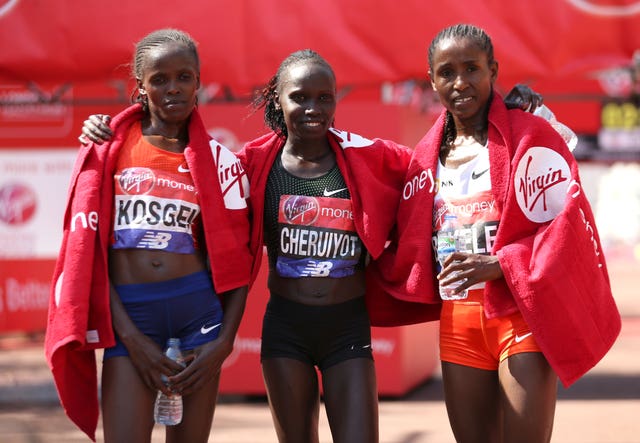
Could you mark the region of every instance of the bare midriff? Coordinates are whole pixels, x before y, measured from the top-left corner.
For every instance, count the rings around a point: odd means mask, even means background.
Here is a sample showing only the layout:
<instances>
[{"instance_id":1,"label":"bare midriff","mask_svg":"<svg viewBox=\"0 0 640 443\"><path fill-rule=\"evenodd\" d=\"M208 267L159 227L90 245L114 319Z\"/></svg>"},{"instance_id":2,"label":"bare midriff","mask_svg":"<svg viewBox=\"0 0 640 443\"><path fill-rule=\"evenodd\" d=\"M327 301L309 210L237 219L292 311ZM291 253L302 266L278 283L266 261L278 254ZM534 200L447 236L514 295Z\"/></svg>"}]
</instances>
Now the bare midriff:
<instances>
[{"instance_id":1,"label":"bare midriff","mask_svg":"<svg viewBox=\"0 0 640 443\"><path fill-rule=\"evenodd\" d=\"M269 274L268 286L270 291L282 297L302 304L319 306L324 305L330 305L344 302L356 298L364 296L365 292L365 284L364 271L359 270L350 276L338 278L318 277L286 278L278 276L276 271L272 269Z\"/></svg>"},{"instance_id":2,"label":"bare midriff","mask_svg":"<svg viewBox=\"0 0 640 443\"><path fill-rule=\"evenodd\" d=\"M109 256L109 267L111 282L115 285L145 283L152 283L170 280L201 271L206 269L206 263L203 254L179 254L160 251L153 251L141 249L111 249Z\"/></svg>"}]
</instances>

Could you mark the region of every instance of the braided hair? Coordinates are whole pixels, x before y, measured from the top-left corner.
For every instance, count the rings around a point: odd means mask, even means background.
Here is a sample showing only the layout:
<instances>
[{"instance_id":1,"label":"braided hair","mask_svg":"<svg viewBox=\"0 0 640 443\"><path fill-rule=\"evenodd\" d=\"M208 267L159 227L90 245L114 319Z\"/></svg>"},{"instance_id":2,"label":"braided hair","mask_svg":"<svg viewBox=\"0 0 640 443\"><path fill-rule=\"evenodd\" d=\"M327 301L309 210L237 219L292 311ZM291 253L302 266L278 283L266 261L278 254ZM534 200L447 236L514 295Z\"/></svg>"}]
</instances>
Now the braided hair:
<instances>
[{"instance_id":1,"label":"braided hair","mask_svg":"<svg viewBox=\"0 0 640 443\"><path fill-rule=\"evenodd\" d=\"M495 62L493 45L491 40L487 33L482 29L473 25L467 24L456 24L440 31L433 39L428 49L428 58L430 75L432 73L433 59L435 51L440 42L449 39L468 39L472 41L486 53L488 62L490 65ZM446 115L444 134L444 141L446 145L450 145L454 143L457 134L452 114L447 110Z\"/></svg>"},{"instance_id":2,"label":"braided hair","mask_svg":"<svg viewBox=\"0 0 640 443\"><path fill-rule=\"evenodd\" d=\"M175 42L186 46L193 56L195 60L198 73L200 72L200 61L196 42L188 33L175 29L167 28L154 31L142 38L136 45L132 63L132 77L139 80L144 76L143 70L147 54L151 49L156 48L169 43ZM141 93L137 87L131 94L131 99L132 103L141 103L146 112L148 108L147 97Z\"/></svg>"},{"instance_id":3,"label":"braided hair","mask_svg":"<svg viewBox=\"0 0 640 443\"><path fill-rule=\"evenodd\" d=\"M335 73L327 61L320 55L316 52L310 49L305 49L291 53L280 65L276 73L264 88L258 91L253 101L253 107L256 111L264 106L264 121L267 126L281 137L285 139L288 135L284 114L281 108L276 108L278 90L282 79L284 75L291 67L303 64L318 64L322 65L328 69L335 79Z\"/></svg>"}]
</instances>

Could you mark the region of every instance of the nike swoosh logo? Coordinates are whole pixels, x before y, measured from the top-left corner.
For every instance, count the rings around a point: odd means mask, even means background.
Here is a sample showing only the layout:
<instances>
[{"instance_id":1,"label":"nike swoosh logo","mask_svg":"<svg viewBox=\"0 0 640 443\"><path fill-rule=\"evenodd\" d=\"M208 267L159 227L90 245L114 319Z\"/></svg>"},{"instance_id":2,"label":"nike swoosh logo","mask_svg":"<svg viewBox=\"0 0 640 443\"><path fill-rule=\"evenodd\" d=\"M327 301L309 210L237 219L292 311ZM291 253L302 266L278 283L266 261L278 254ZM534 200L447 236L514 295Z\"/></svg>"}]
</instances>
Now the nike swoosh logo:
<instances>
[{"instance_id":1,"label":"nike swoosh logo","mask_svg":"<svg viewBox=\"0 0 640 443\"><path fill-rule=\"evenodd\" d=\"M202 326L200 332L204 335L208 333L214 329L219 327L220 325L221 327L221 323L218 323L218 324L208 327Z\"/></svg>"},{"instance_id":2,"label":"nike swoosh logo","mask_svg":"<svg viewBox=\"0 0 640 443\"><path fill-rule=\"evenodd\" d=\"M472 179L475 180L482 176L482 175L488 171L489 171L489 168L486 169L478 173L474 172L472 172Z\"/></svg>"},{"instance_id":3,"label":"nike swoosh logo","mask_svg":"<svg viewBox=\"0 0 640 443\"><path fill-rule=\"evenodd\" d=\"M523 340L533 334L530 332L521 336L516 334L515 338L515 342L518 343L522 342Z\"/></svg>"},{"instance_id":4,"label":"nike swoosh logo","mask_svg":"<svg viewBox=\"0 0 640 443\"><path fill-rule=\"evenodd\" d=\"M347 190L347 188L343 188L331 191L329 191L325 188L323 192L324 197L328 197L343 191Z\"/></svg>"},{"instance_id":5,"label":"nike swoosh logo","mask_svg":"<svg viewBox=\"0 0 640 443\"><path fill-rule=\"evenodd\" d=\"M177 172L185 173L190 172L190 170L182 165L179 165L177 169L179 171Z\"/></svg>"}]
</instances>

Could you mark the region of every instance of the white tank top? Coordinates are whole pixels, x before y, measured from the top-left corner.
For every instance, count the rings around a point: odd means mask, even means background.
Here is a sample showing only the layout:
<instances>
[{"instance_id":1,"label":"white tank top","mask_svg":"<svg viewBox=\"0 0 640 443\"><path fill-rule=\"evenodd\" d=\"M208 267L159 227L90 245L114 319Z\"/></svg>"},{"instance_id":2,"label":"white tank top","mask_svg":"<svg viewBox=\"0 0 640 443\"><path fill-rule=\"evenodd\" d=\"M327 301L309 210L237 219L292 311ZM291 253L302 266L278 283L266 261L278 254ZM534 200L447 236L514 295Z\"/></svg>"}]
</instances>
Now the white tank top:
<instances>
[{"instance_id":1,"label":"white tank top","mask_svg":"<svg viewBox=\"0 0 640 443\"><path fill-rule=\"evenodd\" d=\"M483 149L476 157L454 169L446 167L439 161L437 171L437 181L438 189L434 201L432 245L436 254L436 239L445 215L451 213L456 215L461 233L465 240L465 252L481 254L490 254L495 238L501 214L497 207L491 190L490 167L488 149ZM484 283L476 284L470 289L484 288Z\"/></svg>"}]
</instances>

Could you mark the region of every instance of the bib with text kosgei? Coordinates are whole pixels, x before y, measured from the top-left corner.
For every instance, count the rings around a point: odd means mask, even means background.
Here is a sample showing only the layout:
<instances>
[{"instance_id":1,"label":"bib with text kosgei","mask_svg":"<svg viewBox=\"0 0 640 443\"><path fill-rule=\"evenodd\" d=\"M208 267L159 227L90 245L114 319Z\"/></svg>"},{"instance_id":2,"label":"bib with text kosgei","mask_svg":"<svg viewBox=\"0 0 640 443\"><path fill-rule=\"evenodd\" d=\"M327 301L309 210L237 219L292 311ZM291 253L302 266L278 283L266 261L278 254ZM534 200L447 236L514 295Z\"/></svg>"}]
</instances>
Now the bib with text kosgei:
<instances>
[{"instance_id":1,"label":"bib with text kosgei","mask_svg":"<svg viewBox=\"0 0 640 443\"><path fill-rule=\"evenodd\" d=\"M113 228L112 249L146 249L185 254L192 254L198 246L197 235L200 231L200 208L197 191L185 160L184 154L166 151L152 145L144 140L139 125L133 125L118 158L115 175Z\"/></svg>"},{"instance_id":2,"label":"bib with text kosgei","mask_svg":"<svg viewBox=\"0 0 640 443\"><path fill-rule=\"evenodd\" d=\"M337 278L353 275L362 253L362 243L355 230L351 201L347 199L288 195L281 195L278 214L279 248L276 266L279 276L291 278L310 277L332 277Z\"/></svg>"}]
</instances>

